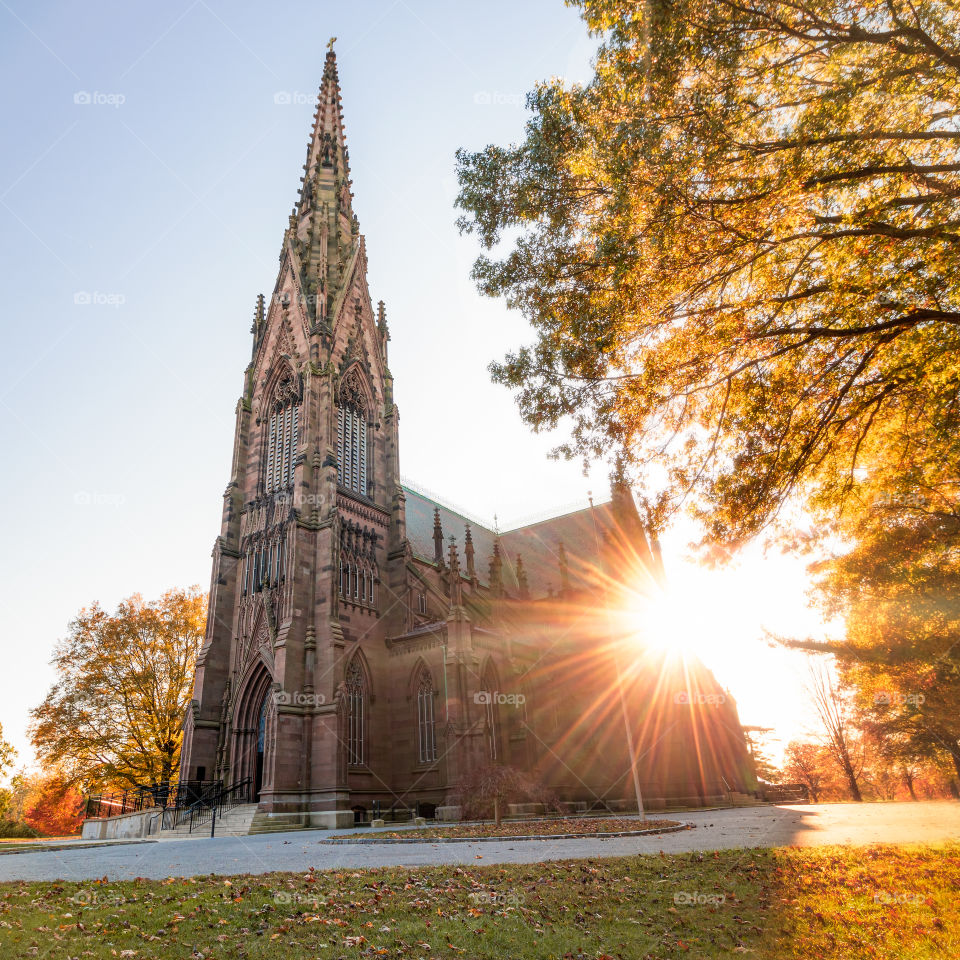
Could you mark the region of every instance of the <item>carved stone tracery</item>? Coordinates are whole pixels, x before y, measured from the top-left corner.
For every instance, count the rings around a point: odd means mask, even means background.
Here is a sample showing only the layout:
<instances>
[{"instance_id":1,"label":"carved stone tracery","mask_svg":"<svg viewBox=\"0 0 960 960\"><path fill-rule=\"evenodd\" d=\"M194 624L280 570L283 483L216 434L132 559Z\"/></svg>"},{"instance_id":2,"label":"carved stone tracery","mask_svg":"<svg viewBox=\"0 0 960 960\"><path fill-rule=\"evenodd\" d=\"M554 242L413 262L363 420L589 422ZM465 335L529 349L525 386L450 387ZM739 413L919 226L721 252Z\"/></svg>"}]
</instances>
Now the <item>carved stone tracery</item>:
<instances>
[{"instance_id":1,"label":"carved stone tracery","mask_svg":"<svg viewBox=\"0 0 960 960\"><path fill-rule=\"evenodd\" d=\"M341 382L339 392L338 405L342 407L351 406L367 419L367 413L368 401L362 378L358 370L354 366L344 377Z\"/></svg>"}]
</instances>

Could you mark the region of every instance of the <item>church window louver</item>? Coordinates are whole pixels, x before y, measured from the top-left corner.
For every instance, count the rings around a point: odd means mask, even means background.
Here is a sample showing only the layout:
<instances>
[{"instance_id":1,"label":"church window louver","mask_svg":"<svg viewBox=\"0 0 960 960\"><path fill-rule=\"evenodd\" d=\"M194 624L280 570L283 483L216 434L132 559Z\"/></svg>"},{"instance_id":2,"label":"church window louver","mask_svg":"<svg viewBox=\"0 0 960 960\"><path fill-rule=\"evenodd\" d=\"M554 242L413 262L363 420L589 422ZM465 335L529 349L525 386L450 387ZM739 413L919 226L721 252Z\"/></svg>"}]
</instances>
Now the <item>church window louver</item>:
<instances>
[{"instance_id":1,"label":"church window louver","mask_svg":"<svg viewBox=\"0 0 960 960\"><path fill-rule=\"evenodd\" d=\"M368 427L367 402L357 376L353 374L346 378L341 389L338 407L338 482L341 487L363 496L368 496L368 464L367 459Z\"/></svg>"},{"instance_id":2,"label":"church window louver","mask_svg":"<svg viewBox=\"0 0 960 960\"><path fill-rule=\"evenodd\" d=\"M244 562L242 582L242 594L246 595L259 592L263 589L279 586L285 581L287 559L286 538L282 535L267 541L255 541L249 545L244 553Z\"/></svg>"},{"instance_id":3,"label":"church window louver","mask_svg":"<svg viewBox=\"0 0 960 960\"><path fill-rule=\"evenodd\" d=\"M292 378L283 381L277 388L274 395L274 405L268 419L266 440L267 444L265 456L265 489L267 493L272 493L292 485L294 478L295 457L299 438L299 393L296 385Z\"/></svg>"}]
</instances>

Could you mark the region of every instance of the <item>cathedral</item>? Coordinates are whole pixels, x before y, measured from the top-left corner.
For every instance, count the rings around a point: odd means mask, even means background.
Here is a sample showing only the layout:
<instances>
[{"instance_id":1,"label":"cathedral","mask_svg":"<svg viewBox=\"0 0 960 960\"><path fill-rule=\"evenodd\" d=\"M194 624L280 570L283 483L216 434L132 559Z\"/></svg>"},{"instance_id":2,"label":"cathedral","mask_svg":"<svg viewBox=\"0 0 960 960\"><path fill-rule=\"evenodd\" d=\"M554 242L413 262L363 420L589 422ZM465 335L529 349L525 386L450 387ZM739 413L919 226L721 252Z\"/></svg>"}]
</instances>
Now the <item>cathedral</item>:
<instances>
[{"instance_id":1,"label":"cathedral","mask_svg":"<svg viewBox=\"0 0 960 960\"><path fill-rule=\"evenodd\" d=\"M490 530L400 479L399 416L388 361L389 334L384 303L373 304L368 288L365 244L354 211L336 59L331 46L326 59L297 205L288 219L273 296L258 298L252 328L252 353L236 408L235 440L219 535L214 546L207 632L197 663L193 698L184 720L181 780L249 784L262 822L294 826L347 826L377 811L457 817L461 785L484 764L518 768L569 810L635 810L638 786L648 808L712 803L756 786L735 703L699 663L671 666L669 655L611 643L610 596L628 581L663 577L657 545L645 531L628 486L614 481L610 501L509 531Z\"/></svg>"}]
</instances>

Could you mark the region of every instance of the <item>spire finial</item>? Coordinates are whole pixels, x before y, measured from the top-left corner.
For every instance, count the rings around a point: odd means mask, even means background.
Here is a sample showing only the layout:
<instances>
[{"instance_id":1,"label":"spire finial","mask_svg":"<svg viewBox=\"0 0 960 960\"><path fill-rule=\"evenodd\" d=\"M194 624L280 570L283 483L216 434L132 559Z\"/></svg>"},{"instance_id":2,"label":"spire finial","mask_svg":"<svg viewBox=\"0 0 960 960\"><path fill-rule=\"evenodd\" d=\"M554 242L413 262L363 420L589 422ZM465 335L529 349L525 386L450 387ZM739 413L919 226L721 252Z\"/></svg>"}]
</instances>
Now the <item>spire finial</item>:
<instances>
[{"instance_id":1,"label":"spire finial","mask_svg":"<svg viewBox=\"0 0 960 960\"><path fill-rule=\"evenodd\" d=\"M334 45L338 37L334 36L330 38L327 44L328 53L334 53Z\"/></svg>"}]
</instances>

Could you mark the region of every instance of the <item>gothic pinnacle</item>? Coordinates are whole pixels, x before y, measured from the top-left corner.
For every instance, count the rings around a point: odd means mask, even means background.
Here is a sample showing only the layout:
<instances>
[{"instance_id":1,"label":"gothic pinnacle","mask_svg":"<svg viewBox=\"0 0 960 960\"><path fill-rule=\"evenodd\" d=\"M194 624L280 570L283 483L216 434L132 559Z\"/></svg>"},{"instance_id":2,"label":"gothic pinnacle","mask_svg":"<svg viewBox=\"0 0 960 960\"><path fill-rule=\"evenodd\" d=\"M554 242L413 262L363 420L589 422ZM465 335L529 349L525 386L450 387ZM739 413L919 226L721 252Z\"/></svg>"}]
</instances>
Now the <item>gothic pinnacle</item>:
<instances>
[{"instance_id":1,"label":"gothic pinnacle","mask_svg":"<svg viewBox=\"0 0 960 960\"><path fill-rule=\"evenodd\" d=\"M262 327L265 317L265 299L263 293L257 295L255 310L252 324L250 332L256 336L258 336Z\"/></svg>"},{"instance_id":2,"label":"gothic pinnacle","mask_svg":"<svg viewBox=\"0 0 960 960\"><path fill-rule=\"evenodd\" d=\"M517 554L516 574L518 583L518 594L521 600L526 600L530 597L527 576L523 564L522 555Z\"/></svg>"},{"instance_id":3,"label":"gothic pinnacle","mask_svg":"<svg viewBox=\"0 0 960 960\"><path fill-rule=\"evenodd\" d=\"M435 548L435 562L442 567L443 565L443 531L439 512L439 508L435 507L434 512L434 520L433 537Z\"/></svg>"},{"instance_id":4,"label":"gothic pinnacle","mask_svg":"<svg viewBox=\"0 0 960 960\"><path fill-rule=\"evenodd\" d=\"M494 538L493 553L489 565L489 584L491 592L495 597L499 597L502 593L502 559L501 555L499 533Z\"/></svg>"},{"instance_id":5,"label":"gothic pinnacle","mask_svg":"<svg viewBox=\"0 0 960 960\"><path fill-rule=\"evenodd\" d=\"M467 577L475 584L476 576L474 562L475 554L470 523L465 523L465 544L464 549L465 553Z\"/></svg>"}]
</instances>

